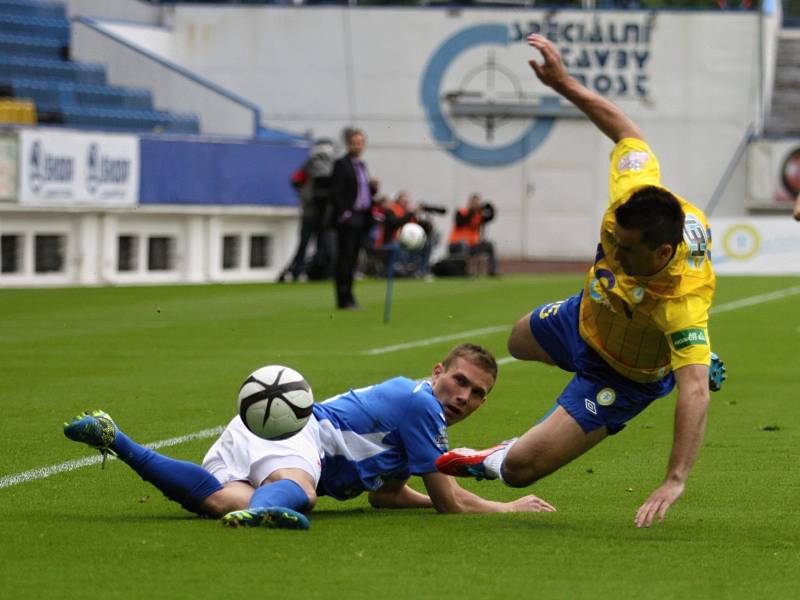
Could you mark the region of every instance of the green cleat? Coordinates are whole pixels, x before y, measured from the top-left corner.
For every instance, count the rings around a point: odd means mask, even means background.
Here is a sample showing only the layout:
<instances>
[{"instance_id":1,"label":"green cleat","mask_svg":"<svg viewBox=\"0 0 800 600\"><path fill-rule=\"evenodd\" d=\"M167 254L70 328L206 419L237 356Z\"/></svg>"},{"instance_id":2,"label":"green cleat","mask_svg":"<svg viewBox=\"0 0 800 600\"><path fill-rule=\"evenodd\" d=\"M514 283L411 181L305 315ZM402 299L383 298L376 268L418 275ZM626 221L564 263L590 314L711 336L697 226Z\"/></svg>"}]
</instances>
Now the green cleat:
<instances>
[{"instance_id":1,"label":"green cleat","mask_svg":"<svg viewBox=\"0 0 800 600\"><path fill-rule=\"evenodd\" d=\"M110 415L100 410L96 410L89 413L82 413L68 423L64 424L64 435L74 441L85 443L91 447L100 451L103 457L103 469L108 454L117 455L110 447L114 440L118 429Z\"/></svg>"},{"instance_id":2,"label":"green cleat","mask_svg":"<svg viewBox=\"0 0 800 600\"><path fill-rule=\"evenodd\" d=\"M310 529L310 522L306 516L298 512L288 508L274 506L272 507L255 507L231 512L222 517L222 525L231 528L246 527L259 527L304 530Z\"/></svg>"}]
</instances>

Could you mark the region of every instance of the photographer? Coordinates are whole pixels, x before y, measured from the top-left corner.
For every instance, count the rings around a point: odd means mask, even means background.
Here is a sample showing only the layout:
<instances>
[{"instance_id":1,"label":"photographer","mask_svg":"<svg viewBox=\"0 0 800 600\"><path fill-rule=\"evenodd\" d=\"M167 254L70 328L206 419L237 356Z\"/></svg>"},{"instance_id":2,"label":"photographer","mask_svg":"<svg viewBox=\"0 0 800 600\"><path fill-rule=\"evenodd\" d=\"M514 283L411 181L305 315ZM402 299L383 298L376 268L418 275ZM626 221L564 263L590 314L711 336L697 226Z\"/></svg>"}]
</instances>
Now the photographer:
<instances>
[{"instance_id":1,"label":"photographer","mask_svg":"<svg viewBox=\"0 0 800 600\"><path fill-rule=\"evenodd\" d=\"M483 202L479 193L472 193L469 199L467 206L459 209L456 213L454 226L449 239L449 252L451 256L466 256L470 257L483 254L487 256L489 276L497 276L496 262L493 243L482 238L483 226L494 218L495 212L493 205L489 202Z\"/></svg>"}]
</instances>

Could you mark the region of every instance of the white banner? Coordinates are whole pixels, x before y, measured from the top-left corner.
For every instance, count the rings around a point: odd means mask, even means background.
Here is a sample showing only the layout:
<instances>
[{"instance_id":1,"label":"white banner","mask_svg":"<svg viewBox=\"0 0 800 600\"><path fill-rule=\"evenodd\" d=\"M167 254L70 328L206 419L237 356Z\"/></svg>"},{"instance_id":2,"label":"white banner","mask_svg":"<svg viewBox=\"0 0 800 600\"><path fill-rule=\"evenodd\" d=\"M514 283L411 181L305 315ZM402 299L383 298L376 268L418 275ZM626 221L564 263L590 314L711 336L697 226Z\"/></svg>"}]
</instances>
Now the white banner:
<instances>
[{"instance_id":1,"label":"white banner","mask_svg":"<svg viewBox=\"0 0 800 600\"><path fill-rule=\"evenodd\" d=\"M789 216L771 217L711 218L711 224L714 243L712 256L715 270L718 274L762 275L785 274L800 275L800 224Z\"/></svg>"},{"instance_id":2,"label":"white banner","mask_svg":"<svg viewBox=\"0 0 800 600\"><path fill-rule=\"evenodd\" d=\"M748 146L747 167L747 206L751 208L785 208L787 212L792 210L795 199L800 193L800 138L785 138L776 140L758 140Z\"/></svg>"},{"instance_id":3,"label":"white banner","mask_svg":"<svg viewBox=\"0 0 800 600\"><path fill-rule=\"evenodd\" d=\"M0 136L0 201L15 201L17 194L17 178L18 166L17 151L18 145L16 135L4 135Z\"/></svg>"},{"instance_id":4,"label":"white banner","mask_svg":"<svg viewBox=\"0 0 800 600\"><path fill-rule=\"evenodd\" d=\"M88 204L93 205L134 205L138 202L139 184L139 138L132 135L101 134L45 129L20 131L20 165L19 200L21 204L54 205Z\"/></svg>"}]
</instances>

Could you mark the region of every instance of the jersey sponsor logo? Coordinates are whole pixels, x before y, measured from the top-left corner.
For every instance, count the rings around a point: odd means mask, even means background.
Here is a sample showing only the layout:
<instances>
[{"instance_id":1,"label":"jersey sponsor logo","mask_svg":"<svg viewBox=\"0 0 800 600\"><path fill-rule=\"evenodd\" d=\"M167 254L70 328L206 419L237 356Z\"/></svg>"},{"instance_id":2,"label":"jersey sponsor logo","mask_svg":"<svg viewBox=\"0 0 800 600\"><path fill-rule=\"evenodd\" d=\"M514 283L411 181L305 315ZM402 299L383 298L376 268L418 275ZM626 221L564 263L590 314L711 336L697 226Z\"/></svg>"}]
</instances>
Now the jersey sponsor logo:
<instances>
[{"instance_id":1,"label":"jersey sponsor logo","mask_svg":"<svg viewBox=\"0 0 800 600\"><path fill-rule=\"evenodd\" d=\"M614 390L610 388L604 388L599 391L596 397L597 403L603 406L609 406L613 404L616 399L616 395Z\"/></svg>"},{"instance_id":2,"label":"jersey sponsor logo","mask_svg":"<svg viewBox=\"0 0 800 600\"><path fill-rule=\"evenodd\" d=\"M677 351L692 345L708 345L706 334L704 329L700 328L689 328L684 330L673 333L670 337L673 345Z\"/></svg>"},{"instance_id":3,"label":"jersey sponsor logo","mask_svg":"<svg viewBox=\"0 0 800 600\"><path fill-rule=\"evenodd\" d=\"M587 398L585 398L585 406L588 411L595 415L597 415L597 407L595 403L591 400Z\"/></svg>"},{"instance_id":4,"label":"jersey sponsor logo","mask_svg":"<svg viewBox=\"0 0 800 600\"><path fill-rule=\"evenodd\" d=\"M649 160L650 156L647 152L637 151L632 151L623 155L619 160L617 166L617 171L621 173L627 171L640 172L648 160Z\"/></svg>"}]
</instances>

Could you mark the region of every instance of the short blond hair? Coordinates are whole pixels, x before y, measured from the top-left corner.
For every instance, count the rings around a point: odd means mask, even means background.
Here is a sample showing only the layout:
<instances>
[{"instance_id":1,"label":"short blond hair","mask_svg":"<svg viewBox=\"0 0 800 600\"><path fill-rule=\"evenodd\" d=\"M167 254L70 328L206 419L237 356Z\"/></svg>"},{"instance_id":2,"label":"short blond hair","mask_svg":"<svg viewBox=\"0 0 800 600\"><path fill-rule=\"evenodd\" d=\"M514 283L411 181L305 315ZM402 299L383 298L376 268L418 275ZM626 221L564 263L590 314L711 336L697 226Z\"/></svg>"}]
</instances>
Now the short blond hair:
<instances>
[{"instance_id":1,"label":"short blond hair","mask_svg":"<svg viewBox=\"0 0 800 600\"><path fill-rule=\"evenodd\" d=\"M480 368L492 376L495 383L496 383L498 372L498 366L495 357L486 349L479 345L470 343L466 343L458 345L451 349L441 363L447 370L454 363L456 359L462 358Z\"/></svg>"}]
</instances>

